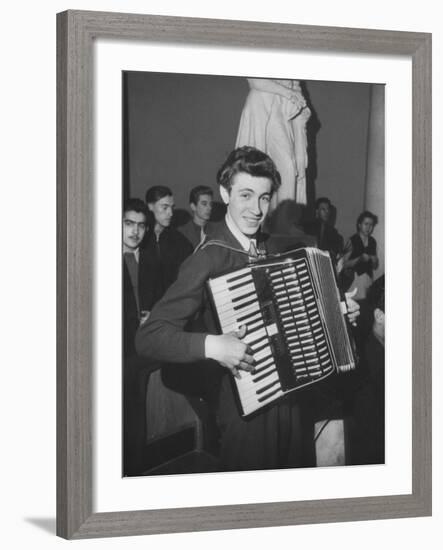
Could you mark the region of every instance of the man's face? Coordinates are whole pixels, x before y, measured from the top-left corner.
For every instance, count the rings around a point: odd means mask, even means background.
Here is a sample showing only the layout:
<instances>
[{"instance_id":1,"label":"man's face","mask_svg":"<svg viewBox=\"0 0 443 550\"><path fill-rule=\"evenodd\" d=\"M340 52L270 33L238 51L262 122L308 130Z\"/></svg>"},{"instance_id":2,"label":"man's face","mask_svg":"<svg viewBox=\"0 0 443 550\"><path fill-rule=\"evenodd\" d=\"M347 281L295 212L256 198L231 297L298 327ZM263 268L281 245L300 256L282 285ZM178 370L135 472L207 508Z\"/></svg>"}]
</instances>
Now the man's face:
<instances>
[{"instance_id":1,"label":"man's face","mask_svg":"<svg viewBox=\"0 0 443 550\"><path fill-rule=\"evenodd\" d=\"M123 220L123 244L129 249L135 251L139 246L146 232L146 218L144 213L132 211L128 211L124 213Z\"/></svg>"},{"instance_id":2,"label":"man's face","mask_svg":"<svg viewBox=\"0 0 443 550\"><path fill-rule=\"evenodd\" d=\"M320 203L316 211L317 212L317 216L320 220L324 222L328 222L329 221L330 213L330 207L328 203Z\"/></svg>"},{"instance_id":3,"label":"man's face","mask_svg":"<svg viewBox=\"0 0 443 550\"><path fill-rule=\"evenodd\" d=\"M234 222L243 234L250 237L254 236L258 230L268 211L270 203L272 183L270 179L265 177L256 177L246 173L239 173L234 176L230 192L221 186L220 190L223 201L227 204L229 213Z\"/></svg>"},{"instance_id":4,"label":"man's face","mask_svg":"<svg viewBox=\"0 0 443 550\"><path fill-rule=\"evenodd\" d=\"M197 204L190 203L190 207L193 213L194 220L197 219L197 221L205 222L209 221L211 215L213 199L211 195L207 194L201 194L198 199Z\"/></svg>"},{"instance_id":5,"label":"man's face","mask_svg":"<svg viewBox=\"0 0 443 550\"><path fill-rule=\"evenodd\" d=\"M372 218L364 218L358 227L362 235L369 236L373 233L374 226Z\"/></svg>"},{"instance_id":6,"label":"man's face","mask_svg":"<svg viewBox=\"0 0 443 550\"><path fill-rule=\"evenodd\" d=\"M155 219L156 225L156 229L163 229L168 227L171 223L175 204L173 196L166 196L153 203L149 203L148 206L150 210L153 214Z\"/></svg>"}]
</instances>

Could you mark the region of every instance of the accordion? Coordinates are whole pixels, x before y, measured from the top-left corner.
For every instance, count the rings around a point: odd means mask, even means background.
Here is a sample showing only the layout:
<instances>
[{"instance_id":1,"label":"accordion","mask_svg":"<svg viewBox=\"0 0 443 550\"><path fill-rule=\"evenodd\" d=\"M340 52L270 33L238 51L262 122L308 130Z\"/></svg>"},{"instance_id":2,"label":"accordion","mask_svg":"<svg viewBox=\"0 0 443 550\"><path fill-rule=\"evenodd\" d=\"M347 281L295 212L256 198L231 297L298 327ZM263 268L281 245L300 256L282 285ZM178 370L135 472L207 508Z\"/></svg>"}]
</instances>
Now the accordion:
<instances>
[{"instance_id":1,"label":"accordion","mask_svg":"<svg viewBox=\"0 0 443 550\"><path fill-rule=\"evenodd\" d=\"M243 416L247 416L265 406L279 399L286 394L324 379L332 374L353 370L355 362L352 344L348 332L333 268L329 254L316 248L303 248L290 252L263 259L232 272L212 278L207 283L221 333L236 331L245 324L247 331L243 341L251 348L254 359L255 373L241 372L241 378L235 378Z\"/></svg>"}]
</instances>

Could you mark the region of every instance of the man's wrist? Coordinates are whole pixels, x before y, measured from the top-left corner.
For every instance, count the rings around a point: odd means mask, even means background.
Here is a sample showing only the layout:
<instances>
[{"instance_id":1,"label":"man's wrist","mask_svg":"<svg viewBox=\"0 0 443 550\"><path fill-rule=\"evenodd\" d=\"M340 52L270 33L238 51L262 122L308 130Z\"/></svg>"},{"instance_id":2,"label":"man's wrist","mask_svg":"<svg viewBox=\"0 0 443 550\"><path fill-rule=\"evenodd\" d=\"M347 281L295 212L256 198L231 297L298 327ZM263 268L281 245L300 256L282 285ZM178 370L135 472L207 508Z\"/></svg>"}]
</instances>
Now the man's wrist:
<instances>
[{"instance_id":1,"label":"man's wrist","mask_svg":"<svg viewBox=\"0 0 443 550\"><path fill-rule=\"evenodd\" d=\"M208 359L213 359L215 358L215 354L216 340L217 336L211 335L207 335L205 338L204 344L204 348L205 358Z\"/></svg>"}]
</instances>

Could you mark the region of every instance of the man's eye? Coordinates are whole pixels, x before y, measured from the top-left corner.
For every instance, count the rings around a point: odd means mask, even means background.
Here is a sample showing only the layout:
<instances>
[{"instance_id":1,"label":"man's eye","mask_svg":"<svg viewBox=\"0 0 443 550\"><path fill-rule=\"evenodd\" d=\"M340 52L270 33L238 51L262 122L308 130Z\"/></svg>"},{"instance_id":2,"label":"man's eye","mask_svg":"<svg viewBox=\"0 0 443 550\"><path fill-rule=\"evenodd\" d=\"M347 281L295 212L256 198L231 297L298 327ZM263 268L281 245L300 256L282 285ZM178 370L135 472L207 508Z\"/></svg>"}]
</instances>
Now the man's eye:
<instances>
[{"instance_id":1,"label":"man's eye","mask_svg":"<svg viewBox=\"0 0 443 550\"><path fill-rule=\"evenodd\" d=\"M249 199L250 198L250 194L246 193L243 193L242 195L241 193L241 197L245 199Z\"/></svg>"},{"instance_id":2,"label":"man's eye","mask_svg":"<svg viewBox=\"0 0 443 550\"><path fill-rule=\"evenodd\" d=\"M270 201L270 197L268 196L264 196L260 199L263 201L267 203L271 202Z\"/></svg>"}]
</instances>

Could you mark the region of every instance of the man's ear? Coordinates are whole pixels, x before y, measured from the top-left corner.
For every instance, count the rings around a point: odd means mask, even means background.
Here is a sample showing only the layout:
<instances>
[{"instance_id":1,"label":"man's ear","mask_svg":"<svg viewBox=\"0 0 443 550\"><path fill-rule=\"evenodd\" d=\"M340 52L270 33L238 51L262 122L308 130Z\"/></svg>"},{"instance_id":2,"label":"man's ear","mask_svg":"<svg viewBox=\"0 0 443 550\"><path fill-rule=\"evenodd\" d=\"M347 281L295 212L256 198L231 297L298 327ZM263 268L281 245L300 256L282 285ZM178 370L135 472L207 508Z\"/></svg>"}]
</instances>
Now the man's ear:
<instances>
[{"instance_id":1,"label":"man's ear","mask_svg":"<svg viewBox=\"0 0 443 550\"><path fill-rule=\"evenodd\" d=\"M193 213L195 213L196 209L196 205L195 204L191 202L192 203L188 203L190 204L190 208Z\"/></svg>"},{"instance_id":2,"label":"man's ear","mask_svg":"<svg viewBox=\"0 0 443 550\"><path fill-rule=\"evenodd\" d=\"M220 187L220 194L223 201L226 205L229 204L230 195L228 190L225 187L221 186Z\"/></svg>"},{"instance_id":3,"label":"man's ear","mask_svg":"<svg viewBox=\"0 0 443 550\"><path fill-rule=\"evenodd\" d=\"M154 211L154 204L152 203L147 203L148 208L151 212Z\"/></svg>"},{"instance_id":4,"label":"man's ear","mask_svg":"<svg viewBox=\"0 0 443 550\"><path fill-rule=\"evenodd\" d=\"M374 311L374 320L378 323L384 323L385 314L384 313L381 309L377 308Z\"/></svg>"}]
</instances>

